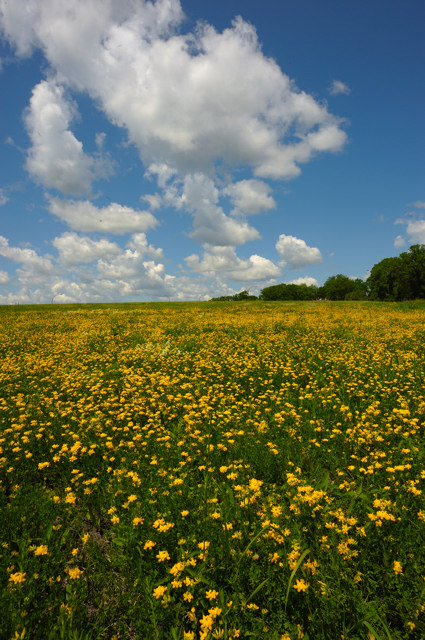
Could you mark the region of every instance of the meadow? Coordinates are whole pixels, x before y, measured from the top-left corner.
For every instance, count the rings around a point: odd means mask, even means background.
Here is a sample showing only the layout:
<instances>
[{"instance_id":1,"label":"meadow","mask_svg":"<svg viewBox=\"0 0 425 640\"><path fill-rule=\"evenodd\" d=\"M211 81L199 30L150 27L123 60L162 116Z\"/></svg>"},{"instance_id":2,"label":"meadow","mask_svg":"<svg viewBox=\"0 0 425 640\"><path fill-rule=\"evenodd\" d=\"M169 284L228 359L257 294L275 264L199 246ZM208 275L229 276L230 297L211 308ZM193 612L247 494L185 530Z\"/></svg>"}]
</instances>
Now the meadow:
<instances>
[{"instance_id":1,"label":"meadow","mask_svg":"<svg viewBox=\"0 0 425 640\"><path fill-rule=\"evenodd\" d=\"M210 640L214 639L293 640L419 640L425 638L425 367L425 305L420 303L253 303L200 303L20 306L0 308L0 634L1 640Z\"/></svg>"}]
</instances>

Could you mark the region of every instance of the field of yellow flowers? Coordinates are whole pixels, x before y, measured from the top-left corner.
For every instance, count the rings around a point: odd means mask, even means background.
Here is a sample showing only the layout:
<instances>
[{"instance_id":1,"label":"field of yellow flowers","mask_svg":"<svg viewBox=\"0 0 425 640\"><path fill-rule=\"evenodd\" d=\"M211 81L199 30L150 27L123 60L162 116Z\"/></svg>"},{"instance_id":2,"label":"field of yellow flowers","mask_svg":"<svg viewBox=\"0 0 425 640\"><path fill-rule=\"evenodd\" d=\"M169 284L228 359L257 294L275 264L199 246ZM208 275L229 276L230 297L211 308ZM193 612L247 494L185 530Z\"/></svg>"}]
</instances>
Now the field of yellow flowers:
<instances>
[{"instance_id":1,"label":"field of yellow flowers","mask_svg":"<svg viewBox=\"0 0 425 640\"><path fill-rule=\"evenodd\" d=\"M419 640L425 638L425 306L420 303L195 303L0 307L0 638L35 640L210 640L214 638L268 640Z\"/></svg>"}]
</instances>

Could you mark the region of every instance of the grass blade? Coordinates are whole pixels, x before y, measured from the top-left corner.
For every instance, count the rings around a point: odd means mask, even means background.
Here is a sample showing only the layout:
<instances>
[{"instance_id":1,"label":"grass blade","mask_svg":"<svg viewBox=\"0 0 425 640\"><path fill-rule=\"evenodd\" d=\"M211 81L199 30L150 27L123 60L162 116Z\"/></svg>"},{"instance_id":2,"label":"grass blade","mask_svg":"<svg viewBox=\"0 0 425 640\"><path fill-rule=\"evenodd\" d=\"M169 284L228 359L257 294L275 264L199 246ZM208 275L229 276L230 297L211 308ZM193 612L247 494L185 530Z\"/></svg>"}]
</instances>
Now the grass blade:
<instances>
[{"instance_id":1,"label":"grass blade","mask_svg":"<svg viewBox=\"0 0 425 640\"><path fill-rule=\"evenodd\" d=\"M379 621L380 621L387 635L388 639L388 640L392 640L392 636L387 626L383 620L379 616Z\"/></svg>"},{"instance_id":2,"label":"grass blade","mask_svg":"<svg viewBox=\"0 0 425 640\"><path fill-rule=\"evenodd\" d=\"M286 612L287 603L289 595L290 588L294 577L298 569L302 563L305 557L310 551L310 549L306 549L299 558L295 567L293 570L289 579L286 595L285 602L285 610Z\"/></svg>"},{"instance_id":3,"label":"grass blade","mask_svg":"<svg viewBox=\"0 0 425 640\"><path fill-rule=\"evenodd\" d=\"M373 640L382 640L378 633L375 630L370 624L369 622L365 621L363 621L363 623L373 635Z\"/></svg>"},{"instance_id":4,"label":"grass blade","mask_svg":"<svg viewBox=\"0 0 425 640\"><path fill-rule=\"evenodd\" d=\"M264 585L267 581L268 583L269 578L267 578L258 586L256 588L251 594L247 600L246 599L245 605L249 603L252 598L256 595Z\"/></svg>"},{"instance_id":5,"label":"grass blade","mask_svg":"<svg viewBox=\"0 0 425 640\"><path fill-rule=\"evenodd\" d=\"M240 557L236 566L236 575L237 575L240 564L243 558L246 554L250 548L255 542L266 530L270 528L268 524L262 529L261 529L259 533L251 540L245 549Z\"/></svg>"}]
</instances>

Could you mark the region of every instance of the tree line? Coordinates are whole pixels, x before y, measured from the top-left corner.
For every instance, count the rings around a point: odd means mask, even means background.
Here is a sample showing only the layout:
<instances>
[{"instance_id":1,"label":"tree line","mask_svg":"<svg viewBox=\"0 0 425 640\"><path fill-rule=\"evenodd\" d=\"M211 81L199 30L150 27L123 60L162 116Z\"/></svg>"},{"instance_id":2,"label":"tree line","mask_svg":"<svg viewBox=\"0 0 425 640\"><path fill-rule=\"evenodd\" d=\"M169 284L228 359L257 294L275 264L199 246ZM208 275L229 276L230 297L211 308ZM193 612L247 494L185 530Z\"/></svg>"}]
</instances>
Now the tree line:
<instances>
[{"instance_id":1,"label":"tree line","mask_svg":"<svg viewBox=\"0 0 425 640\"><path fill-rule=\"evenodd\" d=\"M342 274L335 275L328 278L323 286L318 286L302 284L278 284L263 288L258 298L247 291L242 291L232 296L222 296L218 298L212 298L213 301L272 300L315 300L319 299L338 300L377 300L396 301L416 299L425 299L425 244L417 244L411 246L407 252L402 253L397 257L386 258L375 264L371 270L369 277L365 280L350 278Z\"/></svg>"}]
</instances>

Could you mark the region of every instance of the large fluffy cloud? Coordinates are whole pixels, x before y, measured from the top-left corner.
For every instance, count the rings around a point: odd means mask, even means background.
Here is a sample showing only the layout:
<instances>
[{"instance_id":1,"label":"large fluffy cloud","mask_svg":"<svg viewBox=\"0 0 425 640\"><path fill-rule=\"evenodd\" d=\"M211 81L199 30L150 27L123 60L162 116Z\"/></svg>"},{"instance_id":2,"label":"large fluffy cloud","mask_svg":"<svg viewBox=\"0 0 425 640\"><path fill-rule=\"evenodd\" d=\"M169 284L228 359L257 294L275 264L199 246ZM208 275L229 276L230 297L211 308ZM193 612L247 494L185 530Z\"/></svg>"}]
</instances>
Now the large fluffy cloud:
<instances>
[{"instance_id":1,"label":"large fluffy cloud","mask_svg":"<svg viewBox=\"0 0 425 640\"><path fill-rule=\"evenodd\" d=\"M99 208L89 201L83 201L65 200L58 198L49 198L49 208L50 212L66 223L73 229L78 231L112 233L120 235L139 231L143 232L156 226L157 221L151 213L147 211L140 211L112 202L108 206Z\"/></svg>"},{"instance_id":2,"label":"large fluffy cloud","mask_svg":"<svg viewBox=\"0 0 425 640\"><path fill-rule=\"evenodd\" d=\"M113 243L104 238L95 241L87 237L82 237L73 232L66 232L62 236L54 238L52 243L59 252L59 259L61 263L67 266L72 266L84 263L89 263L99 258L109 259L121 253L120 247L115 243Z\"/></svg>"},{"instance_id":3,"label":"large fluffy cloud","mask_svg":"<svg viewBox=\"0 0 425 640\"><path fill-rule=\"evenodd\" d=\"M186 176L182 184L172 183L165 193L165 201L177 208L184 208L193 215L193 230L190 236L199 242L219 246L231 246L240 245L260 237L258 231L247 223L243 216L233 217L226 215L219 203L220 191L215 185L212 179L201 173L197 172Z\"/></svg>"},{"instance_id":4,"label":"large fluffy cloud","mask_svg":"<svg viewBox=\"0 0 425 640\"><path fill-rule=\"evenodd\" d=\"M245 260L241 259L237 256L233 247L210 247L206 246L202 260L195 254L189 256L184 260L191 271L212 275L216 273L221 273L225 274L233 280L241 282L257 282L264 281L277 276L281 273L279 267L269 260L256 254Z\"/></svg>"},{"instance_id":5,"label":"large fluffy cloud","mask_svg":"<svg viewBox=\"0 0 425 640\"><path fill-rule=\"evenodd\" d=\"M314 264L318 264L322 262L322 258L320 250L314 247L309 247L304 240L289 235L281 234L277 243L276 244L276 248L281 258L282 267L288 264L290 268L298 268Z\"/></svg>"},{"instance_id":6,"label":"large fluffy cloud","mask_svg":"<svg viewBox=\"0 0 425 640\"><path fill-rule=\"evenodd\" d=\"M223 189L223 194L229 196L235 208L233 213L237 214L240 213L250 215L276 208L276 203L270 194L271 190L270 186L263 181L252 179L245 179L229 185Z\"/></svg>"},{"instance_id":7,"label":"large fluffy cloud","mask_svg":"<svg viewBox=\"0 0 425 640\"><path fill-rule=\"evenodd\" d=\"M127 130L130 140L137 145L145 164L162 162L183 172L209 169L218 158L229 165L248 165L260 177L290 178L300 173L299 164L307 161L318 151L339 151L347 140L338 120L311 96L297 88L272 59L263 56L254 28L238 17L222 34L209 25L199 26L195 33L181 34L175 30L184 17L178 0L159 0L155 3L132 0L29 0L24 3L0 0L2 26L4 33L20 55L27 55L35 48L41 48L56 75L57 82L88 93L111 121Z\"/></svg>"},{"instance_id":8,"label":"large fluffy cloud","mask_svg":"<svg viewBox=\"0 0 425 640\"><path fill-rule=\"evenodd\" d=\"M4 236L0 236L0 255L12 261L21 265L26 269L40 275L47 275L53 271L53 266L51 261L49 258L38 255L36 251L28 247L23 248L10 246L8 241Z\"/></svg>"},{"instance_id":9,"label":"large fluffy cloud","mask_svg":"<svg viewBox=\"0 0 425 640\"><path fill-rule=\"evenodd\" d=\"M29 107L26 112L25 121L32 144L27 157L26 168L36 181L49 188L54 188L65 194L77 196L90 194L93 180L97 177L108 175L112 165L99 157L95 158L85 153L82 144L69 129L70 124L76 115L76 106L71 102L66 100L63 87L50 80L39 82L33 90Z\"/></svg>"}]
</instances>

